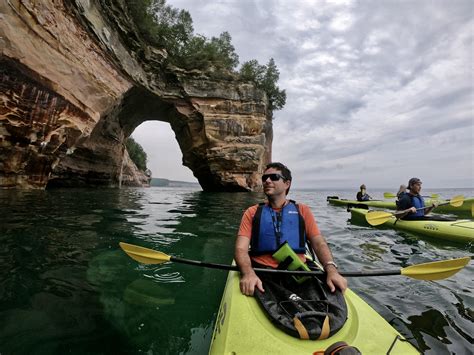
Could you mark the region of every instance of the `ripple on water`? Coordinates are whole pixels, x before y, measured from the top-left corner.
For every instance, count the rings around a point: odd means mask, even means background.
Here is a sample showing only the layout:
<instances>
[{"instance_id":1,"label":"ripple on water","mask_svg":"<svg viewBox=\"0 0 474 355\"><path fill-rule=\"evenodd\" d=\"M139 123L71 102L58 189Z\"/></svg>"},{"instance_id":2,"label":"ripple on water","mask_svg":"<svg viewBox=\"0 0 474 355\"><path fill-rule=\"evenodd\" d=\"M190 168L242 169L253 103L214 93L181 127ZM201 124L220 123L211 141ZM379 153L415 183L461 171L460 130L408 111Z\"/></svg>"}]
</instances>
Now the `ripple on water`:
<instances>
[{"instance_id":1,"label":"ripple on water","mask_svg":"<svg viewBox=\"0 0 474 355\"><path fill-rule=\"evenodd\" d=\"M184 277L178 272L175 271L171 272L166 272L171 268L164 266L159 268L155 269L150 273L151 272L144 273L144 277L163 283L184 283L185 281Z\"/></svg>"},{"instance_id":2,"label":"ripple on water","mask_svg":"<svg viewBox=\"0 0 474 355\"><path fill-rule=\"evenodd\" d=\"M147 236L146 241L158 246L169 246L174 244L180 240L183 236L183 234L181 233L158 233L156 234Z\"/></svg>"}]
</instances>

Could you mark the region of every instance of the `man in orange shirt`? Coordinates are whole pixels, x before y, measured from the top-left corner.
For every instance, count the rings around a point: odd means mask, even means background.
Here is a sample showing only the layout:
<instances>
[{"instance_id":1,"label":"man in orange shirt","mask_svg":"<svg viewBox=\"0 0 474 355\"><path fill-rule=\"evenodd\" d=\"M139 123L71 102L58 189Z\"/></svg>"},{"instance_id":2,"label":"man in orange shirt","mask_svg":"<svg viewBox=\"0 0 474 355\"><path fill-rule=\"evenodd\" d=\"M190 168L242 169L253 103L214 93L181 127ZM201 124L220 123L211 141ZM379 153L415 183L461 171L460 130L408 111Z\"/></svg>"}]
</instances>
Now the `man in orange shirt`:
<instances>
[{"instance_id":1,"label":"man in orange shirt","mask_svg":"<svg viewBox=\"0 0 474 355\"><path fill-rule=\"evenodd\" d=\"M338 272L329 248L319 229L309 206L299 203L297 208L294 203L286 198L290 188L292 179L290 170L284 165L280 163L269 163L262 177L264 192L268 199L268 203L262 208L258 230L254 222L254 217L258 209L258 205L254 205L246 210L243 216L235 246L235 260L241 271L240 289L242 293L249 296L253 295L256 287L259 291L264 292L262 282L253 269L252 262L276 268L279 263L270 255L279 248L279 241L289 241L290 246L297 252L301 260L305 262L304 251L304 244L300 236L303 235L309 242L327 274L326 282L332 293L338 288L343 292L347 287L347 281ZM297 212L304 220L304 234L299 229ZM252 248L249 254L249 248L252 244Z\"/></svg>"}]
</instances>

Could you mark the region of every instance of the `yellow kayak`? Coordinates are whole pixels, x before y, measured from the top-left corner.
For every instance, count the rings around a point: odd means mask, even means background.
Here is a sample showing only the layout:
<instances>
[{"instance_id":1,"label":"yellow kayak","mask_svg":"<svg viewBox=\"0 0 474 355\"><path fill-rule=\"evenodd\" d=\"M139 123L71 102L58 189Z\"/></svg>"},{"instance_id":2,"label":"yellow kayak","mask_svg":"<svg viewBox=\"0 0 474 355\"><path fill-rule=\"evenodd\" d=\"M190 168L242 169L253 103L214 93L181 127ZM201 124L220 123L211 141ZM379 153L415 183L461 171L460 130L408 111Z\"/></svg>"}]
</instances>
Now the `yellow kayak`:
<instances>
[{"instance_id":1,"label":"yellow kayak","mask_svg":"<svg viewBox=\"0 0 474 355\"><path fill-rule=\"evenodd\" d=\"M430 219L422 220L405 220L401 219L397 220L393 215L386 222L378 227L385 227L412 233L424 235L428 237L460 243L474 243L474 221L466 219L448 220L434 220ZM351 208L351 221L367 225L366 217L368 210L356 208Z\"/></svg>"},{"instance_id":2,"label":"yellow kayak","mask_svg":"<svg viewBox=\"0 0 474 355\"><path fill-rule=\"evenodd\" d=\"M461 206L456 207L449 204L450 200L432 199L428 198L424 200L426 206L430 206L434 203L441 205L435 208L432 212L441 213L449 213L467 217L467 216L472 217L474 206L474 198L465 198ZM327 199L328 203L336 206L340 206L348 208L365 208L370 207L377 208L396 209L396 204L394 200L376 200L362 201L342 199L336 196L328 196Z\"/></svg>"},{"instance_id":3,"label":"yellow kayak","mask_svg":"<svg viewBox=\"0 0 474 355\"><path fill-rule=\"evenodd\" d=\"M301 354L311 355L317 351L323 351L335 343L342 341L359 349L362 354L381 354L402 355L419 354L418 350L407 341L386 321L372 308L352 291L348 289L345 293L345 297L348 309L348 319L342 328L330 338L323 340L302 340L289 335L274 326L263 311L255 298L246 296L241 293L239 286L240 274L235 271L230 271L216 321L209 354L213 355L290 354L294 355Z\"/></svg>"}]
</instances>

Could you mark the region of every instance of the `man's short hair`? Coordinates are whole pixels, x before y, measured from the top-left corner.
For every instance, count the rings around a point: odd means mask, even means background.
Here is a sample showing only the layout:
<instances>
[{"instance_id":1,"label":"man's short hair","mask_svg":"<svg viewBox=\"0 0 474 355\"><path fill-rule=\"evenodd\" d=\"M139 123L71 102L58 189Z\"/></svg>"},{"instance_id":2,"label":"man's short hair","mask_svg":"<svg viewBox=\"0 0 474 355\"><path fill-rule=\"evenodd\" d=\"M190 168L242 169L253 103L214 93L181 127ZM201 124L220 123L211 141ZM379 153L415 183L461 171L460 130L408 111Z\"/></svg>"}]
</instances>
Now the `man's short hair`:
<instances>
[{"instance_id":1,"label":"man's short hair","mask_svg":"<svg viewBox=\"0 0 474 355\"><path fill-rule=\"evenodd\" d=\"M417 183L422 183L420 179L415 177L413 178L411 178L408 183L408 189L411 189L412 186Z\"/></svg>"}]
</instances>

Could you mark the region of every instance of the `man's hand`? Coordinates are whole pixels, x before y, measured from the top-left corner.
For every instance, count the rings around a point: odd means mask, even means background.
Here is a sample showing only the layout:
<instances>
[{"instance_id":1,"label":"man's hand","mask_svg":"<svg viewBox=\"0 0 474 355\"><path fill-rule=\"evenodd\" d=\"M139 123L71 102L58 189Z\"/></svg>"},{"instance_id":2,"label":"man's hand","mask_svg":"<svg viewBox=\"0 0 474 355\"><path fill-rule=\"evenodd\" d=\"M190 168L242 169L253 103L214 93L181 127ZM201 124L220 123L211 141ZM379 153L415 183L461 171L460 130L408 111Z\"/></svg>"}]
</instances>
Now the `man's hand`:
<instances>
[{"instance_id":1,"label":"man's hand","mask_svg":"<svg viewBox=\"0 0 474 355\"><path fill-rule=\"evenodd\" d=\"M343 292L347 289L347 281L344 277L339 274L336 268L332 267L328 267L327 273L327 277L326 282L329 287L331 292L335 292L336 288Z\"/></svg>"},{"instance_id":2,"label":"man's hand","mask_svg":"<svg viewBox=\"0 0 474 355\"><path fill-rule=\"evenodd\" d=\"M322 235L318 235L314 237L309 239L311 244L312 249L316 252L317 257L321 264L325 266L325 270L327 274L326 282L329 287L331 292L335 292L336 288L337 288L343 292L347 289L347 280L339 274L335 265L331 265L333 258L328 246L323 236Z\"/></svg>"},{"instance_id":3,"label":"man's hand","mask_svg":"<svg viewBox=\"0 0 474 355\"><path fill-rule=\"evenodd\" d=\"M426 210L424 210L425 214L431 213L430 212L439 205L438 204L437 202L433 202L431 206L424 209Z\"/></svg>"},{"instance_id":4,"label":"man's hand","mask_svg":"<svg viewBox=\"0 0 474 355\"><path fill-rule=\"evenodd\" d=\"M238 266L241 272L240 289L242 293L249 296L253 296L256 286L261 292L265 292L264 291L261 280L255 273L252 267L250 258L248 253L250 242L250 238L243 236L238 236L236 241L235 252L235 259Z\"/></svg>"},{"instance_id":5,"label":"man's hand","mask_svg":"<svg viewBox=\"0 0 474 355\"><path fill-rule=\"evenodd\" d=\"M256 287L259 291L263 293L264 291L262 283L260 279L255 273L253 270L252 271L246 274L242 274L241 276L240 283L240 289L242 293L248 296L253 296Z\"/></svg>"}]
</instances>

